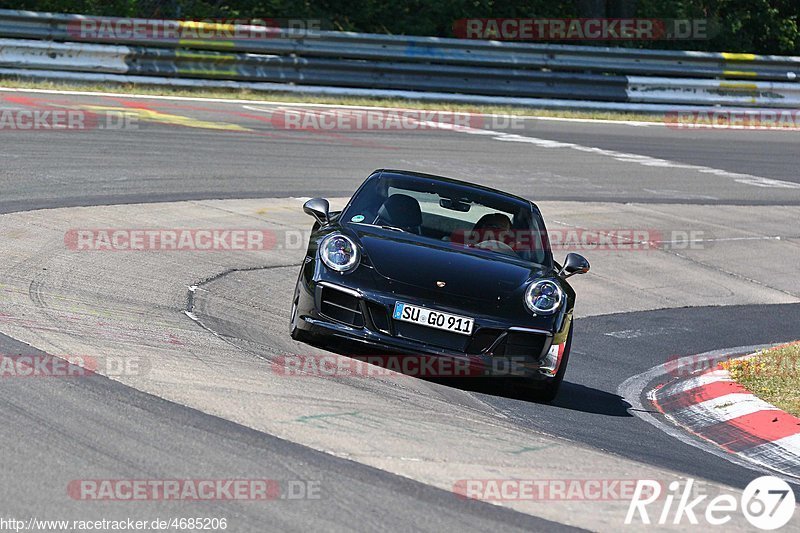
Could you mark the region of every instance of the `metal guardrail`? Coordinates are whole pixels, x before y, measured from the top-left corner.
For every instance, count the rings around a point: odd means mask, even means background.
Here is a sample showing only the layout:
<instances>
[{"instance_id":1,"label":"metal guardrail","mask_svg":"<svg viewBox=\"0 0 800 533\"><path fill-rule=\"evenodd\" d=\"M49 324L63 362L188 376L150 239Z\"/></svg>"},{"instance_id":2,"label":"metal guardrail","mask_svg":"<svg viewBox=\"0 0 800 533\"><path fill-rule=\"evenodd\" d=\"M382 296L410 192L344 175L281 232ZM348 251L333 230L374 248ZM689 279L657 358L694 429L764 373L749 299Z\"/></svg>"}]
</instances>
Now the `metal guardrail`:
<instances>
[{"instance_id":1,"label":"metal guardrail","mask_svg":"<svg viewBox=\"0 0 800 533\"><path fill-rule=\"evenodd\" d=\"M447 93L485 97L544 98L602 102L749 106L794 108L800 105L800 57L632 49L378 35L343 32L278 30L268 38L252 39L105 38L85 35L78 31L84 16L4 10L0 10L0 43L0 68L116 74L147 77L282 83L309 86ZM210 29L224 29L224 25L204 25ZM173 21L177 28L193 24Z\"/></svg>"}]
</instances>

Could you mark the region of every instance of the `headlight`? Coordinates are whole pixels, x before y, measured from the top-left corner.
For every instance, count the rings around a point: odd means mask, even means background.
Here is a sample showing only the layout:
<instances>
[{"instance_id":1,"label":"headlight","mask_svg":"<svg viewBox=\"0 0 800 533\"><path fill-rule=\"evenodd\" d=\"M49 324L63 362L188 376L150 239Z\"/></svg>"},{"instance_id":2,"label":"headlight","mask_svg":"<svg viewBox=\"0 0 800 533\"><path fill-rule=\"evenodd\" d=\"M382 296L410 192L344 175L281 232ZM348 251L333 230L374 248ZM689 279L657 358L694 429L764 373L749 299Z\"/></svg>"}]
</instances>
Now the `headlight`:
<instances>
[{"instance_id":1,"label":"headlight","mask_svg":"<svg viewBox=\"0 0 800 533\"><path fill-rule=\"evenodd\" d=\"M358 265L360 258L359 250L355 243L349 238L341 234L334 234L325 238L320 245L320 256L324 264L329 268L338 272L343 272L351 270Z\"/></svg>"},{"instance_id":2,"label":"headlight","mask_svg":"<svg viewBox=\"0 0 800 533\"><path fill-rule=\"evenodd\" d=\"M547 315L556 312L561 304L564 297L563 293L558 284L550 280L540 280L530 285L527 289L524 297L525 303L529 309L535 313Z\"/></svg>"}]
</instances>

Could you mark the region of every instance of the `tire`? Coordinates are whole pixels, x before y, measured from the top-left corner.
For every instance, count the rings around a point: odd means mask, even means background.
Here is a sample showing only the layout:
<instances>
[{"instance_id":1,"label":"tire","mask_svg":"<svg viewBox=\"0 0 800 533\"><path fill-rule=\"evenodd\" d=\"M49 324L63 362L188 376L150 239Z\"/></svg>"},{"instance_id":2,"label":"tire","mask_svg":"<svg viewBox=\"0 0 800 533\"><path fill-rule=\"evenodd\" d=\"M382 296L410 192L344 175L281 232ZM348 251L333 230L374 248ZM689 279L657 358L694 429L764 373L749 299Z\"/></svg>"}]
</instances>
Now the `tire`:
<instances>
[{"instance_id":1,"label":"tire","mask_svg":"<svg viewBox=\"0 0 800 533\"><path fill-rule=\"evenodd\" d=\"M565 348L560 365L555 377L546 381L544 385L530 385L528 389L528 397L534 401L546 403L552 402L557 396L567 368L571 346L573 330L573 325L571 324L567 339Z\"/></svg>"},{"instance_id":2,"label":"tire","mask_svg":"<svg viewBox=\"0 0 800 533\"><path fill-rule=\"evenodd\" d=\"M300 278L298 277L292 302L290 317L289 333L292 339L297 341L306 343L310 342L312 338L311 334L297 327L296 322L297 316L297 307L299 302L300 292Z\"/></svg>"}]
</instances>

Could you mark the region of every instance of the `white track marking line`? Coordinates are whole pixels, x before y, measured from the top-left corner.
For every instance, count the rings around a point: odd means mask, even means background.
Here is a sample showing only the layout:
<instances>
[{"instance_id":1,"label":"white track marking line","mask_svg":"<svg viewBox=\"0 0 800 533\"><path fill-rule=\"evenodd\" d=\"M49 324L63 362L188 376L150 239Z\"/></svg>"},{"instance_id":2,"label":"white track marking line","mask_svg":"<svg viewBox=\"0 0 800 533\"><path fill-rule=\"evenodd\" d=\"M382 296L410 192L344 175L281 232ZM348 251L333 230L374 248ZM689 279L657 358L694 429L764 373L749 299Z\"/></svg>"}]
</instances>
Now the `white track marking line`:
<instances>
[{"instance_id":1,"label":"white track marking line","mask_svg":"<svg viewBox=\"0 0 800 533\"><path fill-rule=\"evenodd\" d=\"M590 119L576 118L558 117L536 116L522 116L527 119L530 118L544 121L567 122L585 123L608 124L620 124L637 127L662 126L662 127L667 124L663 122L626 120L600 119Z\"/></svg>"},{"instance_id":2,"label":"white track marking line","mask_svg":"<svg viewBox=\"0 0 800 533\"><path fill-rule=\"evenodd\" d=\"M772 188L800 189L800 183L796 183L723 170L704 166L676 162L644 155L627 153L595 147L590 147L576 144L500 132L490 132L496 135L495 140L510 142L521 142L533 144L542 148L565 148L608 157L621 162L634 163L649 167L655 167L691 170L703 173L731 179L738 183L759 187ZM485 135L491 133L486 131Z\"/></svg>"},{"instance_id":3,"label":"white track marking line","mask_svg":"<svg viewBox=\"0 0 800 533\"><path fill-rule=\"evenodd\" d=\"M655 167L692 170L698 172L732 179L736 182L747 185L770 188L800 189L800 183L790 182L740 173L737 173L705 166L681 163L639 154L634 154L564 142L504 132L466 127L440 123L429 123L432 127L478 135L490 135L497 141L529 143L542 148L562 148L609 157L621 162L634 163L649 167Z\"/></svg>"},{"instance_id":4,"label":"white track marking line","mask_svg":"<svg viewBox=\"0 0 800 533\"><path fill-rule=\"evenodd\" d=\"M276 111L279 111L276 109L267 109L255 107L254 106L244 105L243 108L248 110L260 112L267 114L272 114Z\"/></svg>"}]
</instances>

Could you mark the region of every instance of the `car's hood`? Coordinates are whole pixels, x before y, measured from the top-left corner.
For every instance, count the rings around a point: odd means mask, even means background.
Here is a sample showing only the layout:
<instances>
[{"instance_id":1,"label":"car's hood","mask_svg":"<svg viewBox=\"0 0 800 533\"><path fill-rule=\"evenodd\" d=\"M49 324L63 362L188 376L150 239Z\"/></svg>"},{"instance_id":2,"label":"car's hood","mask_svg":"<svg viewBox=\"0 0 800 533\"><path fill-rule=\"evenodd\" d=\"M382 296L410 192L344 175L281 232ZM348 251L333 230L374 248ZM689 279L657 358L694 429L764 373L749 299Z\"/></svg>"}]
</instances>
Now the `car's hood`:
<instances>
[{"instance_id":1,"label":"car's hood","mask_svg":"<svg viewBox=\"0 0 800 533\"><path fill-rule=\"evenodd\" d=\"M455 244L424 241L415 237L383 230L370 230L358 230L357 235L376 272L389 280L431 291L435 291L466 298L477 298L487 301L503 300L519 289L530 277L544 274L539 267L489 252L472 251ZM443 287L438 287L437 282L445 282Z\"/></svg>"}]
</instances>

